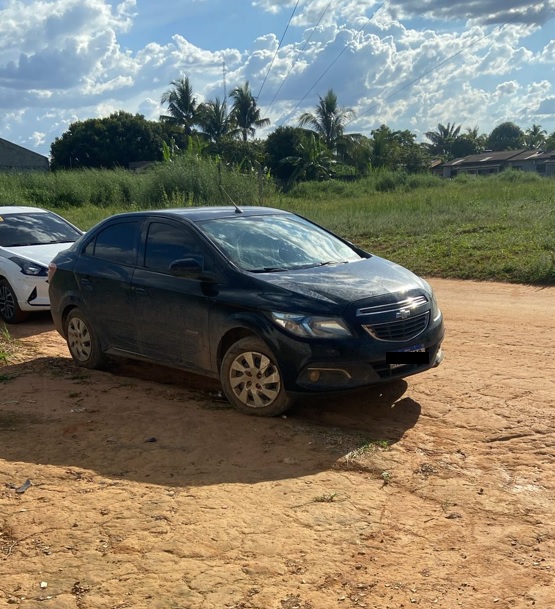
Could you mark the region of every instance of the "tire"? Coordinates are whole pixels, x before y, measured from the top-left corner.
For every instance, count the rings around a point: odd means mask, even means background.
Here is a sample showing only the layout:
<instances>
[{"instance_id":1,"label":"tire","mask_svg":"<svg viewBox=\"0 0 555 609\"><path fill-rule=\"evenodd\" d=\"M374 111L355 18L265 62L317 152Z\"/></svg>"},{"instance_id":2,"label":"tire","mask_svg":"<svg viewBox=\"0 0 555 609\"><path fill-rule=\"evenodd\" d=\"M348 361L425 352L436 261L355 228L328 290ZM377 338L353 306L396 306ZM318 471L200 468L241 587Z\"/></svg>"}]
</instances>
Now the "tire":
<instances>
[{"instance_id":1,"label":"tire","mask_svg":"<svg viewBox=\"0 0 555 609\"><path fill-rule=\"evenodd\" d=\"M234 343L223 357L220 375L223 390L230 403L239 411L245 414L260 416L277 416L289 409L292 404L292 399L284 389L281 372L273 354L263 341L255 337L246 337Z\"/></svg>"},{"instance_id":2,"label":"tire","mask_svg":"<svg viewBox=\"0 0 555 609\"><path fill-rule=\"evenodd\" d=\"M72 357L76 364L82 367L93 369L101 368L106 363L106 358L101 348L99 340L89 321L79 308L75 308L70 311L65 321L65 332L68 348Z\"/></svg>"},{"instance_id":3,"label":"tire","mask_svg":"<svg viewBox=\"0 0 555 609\"><path fill-rule=\"evenodd\" d=\"M15 293L7 280L1 278L0 283L0 317L4 322L14 324L22 322L26 320L28 316L28 313L20 309Z\"/></svg>"}]
</instances>

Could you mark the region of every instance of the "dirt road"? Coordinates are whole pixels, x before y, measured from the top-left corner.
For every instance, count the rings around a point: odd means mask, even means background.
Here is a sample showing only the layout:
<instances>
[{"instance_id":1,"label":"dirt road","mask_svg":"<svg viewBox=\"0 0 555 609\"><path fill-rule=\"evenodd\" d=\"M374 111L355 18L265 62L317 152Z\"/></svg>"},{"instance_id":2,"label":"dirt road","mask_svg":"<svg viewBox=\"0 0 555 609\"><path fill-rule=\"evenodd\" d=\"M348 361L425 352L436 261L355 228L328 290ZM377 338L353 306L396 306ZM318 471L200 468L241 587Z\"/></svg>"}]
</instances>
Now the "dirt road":
<instances>
[{"instance_id":1,"label":"dirt road","mask_svg":"<svg viewBox=\"0 0 555 609\"><path fill-rule=\"evenodd\" d=\"M331 609L342 608L395 609L409 607L448 609L555 609L555 288L432 280L446 319L445 361L439 368L403 382L338 399L312 399L298 405L286 418L260 420L236 413L219 397L217 385L189 375L138 364L120 363L110 372L85 372L72 365L63 343L45 317L10 329L24 347L18 360L0 368L0 605L64 609ZM28 478L32 484L25 492L16 492Z\"/></svg>"}]
</instances>

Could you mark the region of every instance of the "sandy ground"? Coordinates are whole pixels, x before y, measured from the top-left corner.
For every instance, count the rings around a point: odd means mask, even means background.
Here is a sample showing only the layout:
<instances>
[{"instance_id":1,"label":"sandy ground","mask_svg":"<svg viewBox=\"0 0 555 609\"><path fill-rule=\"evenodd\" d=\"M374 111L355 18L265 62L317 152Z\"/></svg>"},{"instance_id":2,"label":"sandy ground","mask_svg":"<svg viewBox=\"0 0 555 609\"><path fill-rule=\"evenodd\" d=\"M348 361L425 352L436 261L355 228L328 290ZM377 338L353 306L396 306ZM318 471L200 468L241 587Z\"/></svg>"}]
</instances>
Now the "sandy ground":
<instances>
[{"instance_id":1,"label":"sandy ground","mask_svg":"<svg viewBox=\"0 0 555 609\"><path fill-rule=\"evenodd\" d=\"M432 280L446 319L445 361L439 368L395 384L344 397L305 400L285 417L261 420L236 413L219 396L219 387L198 377L142 364L120 362L109 372L84 371L74 366L47 316L10 329L24 350L15 361L0 368L0 606L66 609L308 609L365 608L486 609L555 609L555 288ZM27 479L32 486L19 493Z\"/></svg>"}]
</instances>

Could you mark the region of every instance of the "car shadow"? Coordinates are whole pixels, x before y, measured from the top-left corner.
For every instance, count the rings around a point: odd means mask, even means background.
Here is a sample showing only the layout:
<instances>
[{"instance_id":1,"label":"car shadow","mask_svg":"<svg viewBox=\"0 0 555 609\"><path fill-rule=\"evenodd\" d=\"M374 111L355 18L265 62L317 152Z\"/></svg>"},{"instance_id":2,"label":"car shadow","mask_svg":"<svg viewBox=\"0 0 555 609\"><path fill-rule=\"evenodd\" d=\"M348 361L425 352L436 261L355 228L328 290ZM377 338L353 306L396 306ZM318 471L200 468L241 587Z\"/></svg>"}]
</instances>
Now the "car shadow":
<instances>
[{"instance_id":1,"label":"car shadow","mask_svg":"<svg viewBox=\"0 0 555 609\"><path fill-rule=\"evenodd\" d=\"M403 397L407 390L408 384L404 379L373 386L344 394L330 394L300 399L289 415L298 420L317 425L340 428L346 431L364 432L370 440L387 440L389 444L393 444L401 439L406 431L416 425L421 412L420 404L409 397Z\"/></svg>"},{"instance_id":2,"label":"car shadow","mask_svg":"<svg viewBox=\"0 0 555 609\"><path fill-rule=\"evenodd\" d=\"M364 433L369 441L378 440L387 440L389 444L393 444L401 439L405 432L417 423L421 410L420 405L409 397L402 398L408 388L408 384L404 379L347 392L326 393L298 397L291 410L284 417L303 424L340 429L346 432ZM112 361L110 369L113 374L127 378L139 378L151 380L155 383L197 391L208 399L220 403L222 408L230 407L222 393L220 381L184 371L137 361L117 358Z\"/></svg>"},{"instance_id":3,"label":"car shadow","mask_svg":"<svg viewBox=\"0 0 555 609\"><path fill-rule=\"evenodd\" d=\"M32 312L24 323L12 324L2 324L0 321L0 328L5 327L10 336L16 339L22 339L42 334L54 330L53 320L49 311L41 311L39 312Z\"/></svg>"},{"instance_id":4,"label":"car shadow","mask_svg":"<svg viewBox=\"0 0 555 609\"><path fill-rule=\"evenodd\" d=\"M108 371L89 371L77 367L69 357L44 358L0 368L0 409L0 459L20 463L17 468L23 472L25 462L33 472L39 464L88 471L107 478L178 487L203 486L226 483L256 483L308 476L338 467L360 467L350 456L370 442L387 440L389 444L400 441L408 429L417 423L421 408L417 402L404 396L407 386L403 381L346 395L330 395L301 400L283 417L272 418L250 417L236 412L221 395L219 383L191 374L139 362L121 361Z\"/></svg>"}]
</instances>

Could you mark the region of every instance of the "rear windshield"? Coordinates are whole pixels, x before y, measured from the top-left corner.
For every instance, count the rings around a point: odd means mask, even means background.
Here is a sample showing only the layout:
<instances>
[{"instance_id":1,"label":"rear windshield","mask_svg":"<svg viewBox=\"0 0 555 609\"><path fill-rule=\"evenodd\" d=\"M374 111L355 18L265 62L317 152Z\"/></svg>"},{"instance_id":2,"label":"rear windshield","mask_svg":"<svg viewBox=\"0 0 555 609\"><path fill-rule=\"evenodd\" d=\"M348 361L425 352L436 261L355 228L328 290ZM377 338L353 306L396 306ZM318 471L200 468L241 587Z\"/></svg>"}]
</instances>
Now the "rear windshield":
<instances>
[{"instance_id":1,"label":"rear windshield","mask_svg":"<svg viewBox=\"0 0 555 609\"><path fill-rule=\"evenodd\" d=\"M52 244L59 243L70 243L76 241L81 233L56 214L40 213L17 213L0 215L0 246L9 247Z\"/></svg>"},{"instance_id":2,"label":"rear windshield","mask_svg":"<svg viewBox=\"0 0 555 609\"><path fill-rule=\"evenodd\" d=\"M240 216L207 220L199 222L200 226L219 247L228 258L243 270L254 272L275 272L351 262L362 259L360 255L346 243L323 229L297 216L281 215L264 215L262 216Z\"/></svg>"}]
</instances>

